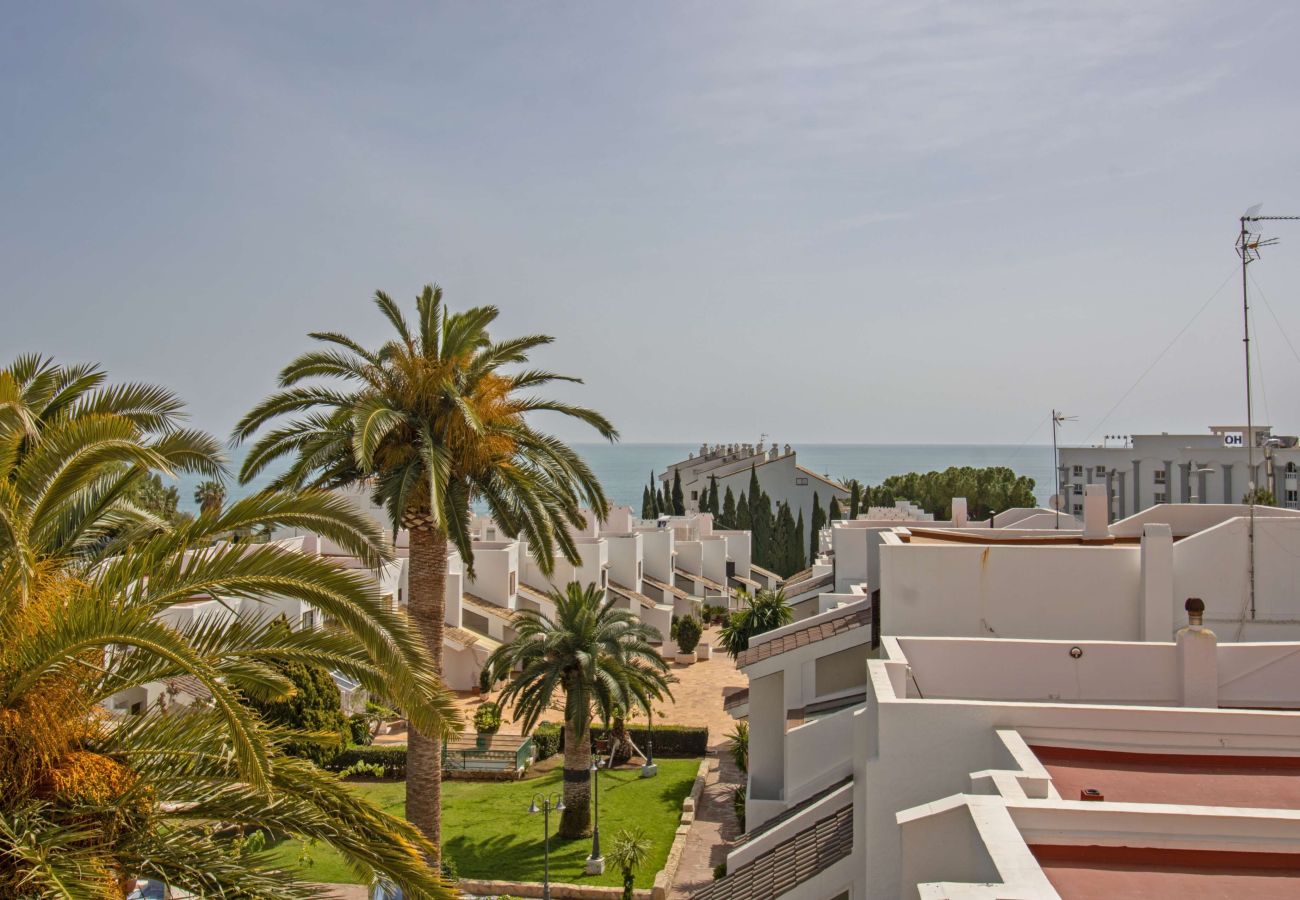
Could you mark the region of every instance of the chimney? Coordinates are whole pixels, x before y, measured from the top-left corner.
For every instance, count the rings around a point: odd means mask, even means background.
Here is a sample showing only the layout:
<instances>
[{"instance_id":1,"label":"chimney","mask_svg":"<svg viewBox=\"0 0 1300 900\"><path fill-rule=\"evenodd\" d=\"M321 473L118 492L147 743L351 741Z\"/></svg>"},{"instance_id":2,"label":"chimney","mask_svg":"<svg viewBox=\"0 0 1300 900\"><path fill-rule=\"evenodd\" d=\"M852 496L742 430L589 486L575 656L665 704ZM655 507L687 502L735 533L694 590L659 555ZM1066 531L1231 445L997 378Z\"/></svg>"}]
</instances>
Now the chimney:
<instances>
[{"instance_id":1,"label":"chimney","mask_svg":"<svg viewBox=\"0 0 1300 900\"><path fill-rule=\"evenodd\" d=\"M1199 598L1189 598L1184 605L1188 616L1188 625L1180 629L1175 637L1181 690L1181 705L1187 707L1217 708L1219 704L1219 690L1217 666L1217 638L1214 632L1203 626L1204 602Z\"/></svg>"},{"instance_id":2,"label":"chimney","mask_svg":"<svg viewBox=\"0 0 1300 900\"><path fill-rule=\"evenodd\" d=\"M968 520L967 498L952 498L952 518L953 526L959 528L966 527Z\"/></svg>"},{"instance_id":3,"label":"chimney","mask_svg":"<svg viewBox=\"0 0 1300 900\"><path fill-rule=\"evenodd\" d=\"M1090 484L1085 487L1084 508L1084 519L1083 540L1101 540L1110 538L1107 506L1108 500L1104 484Z\"/></svg>"}]
</instances>

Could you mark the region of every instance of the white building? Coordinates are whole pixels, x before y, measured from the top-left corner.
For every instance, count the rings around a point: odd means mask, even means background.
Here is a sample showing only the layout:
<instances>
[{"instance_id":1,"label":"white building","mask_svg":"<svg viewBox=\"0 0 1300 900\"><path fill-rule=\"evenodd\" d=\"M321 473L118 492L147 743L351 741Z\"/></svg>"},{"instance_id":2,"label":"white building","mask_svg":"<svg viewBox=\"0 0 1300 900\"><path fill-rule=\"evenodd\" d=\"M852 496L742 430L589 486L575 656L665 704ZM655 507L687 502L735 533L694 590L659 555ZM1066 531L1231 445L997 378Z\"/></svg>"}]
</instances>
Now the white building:
<instances>
[{"instance_id":1,"label":"white building","mask_svg":"<svg viewBox=\"0 0 1300 900\"><path fill-rule=\"evenodd\" d=\"M1124 436L1090 447L1062 447L1059 458L1064 512L1081 512L1083 489L1088 484L1104 485L1109 502L1111 520L1121 519L1160 503L1242 503L1250 480L1246 426L1211 426L1206 434L1172 435L1168 433ZM1295 436L1273 436L1269 426L1254 427L1254 483L1271 490L1281 507L1300 510L1300 447Z\"/></svg>"},{"instance_id":2,"label":"white building","mask_svg":"<svg viewBox=\"0 0 1300 900\"><path fill-rule=\"evenodd\" d=\"M769 448L762 441L757 446L749 444L701 445L700 452L671 465L660 476L662 484L671 492L674 476L680 472L686 511L698 511L700 497L710 486L712 477L718 480L719 509L728 487L738 503L742 492L749 494L751 470L756 474L762 491L768 494L774 509L778 503L786 502L796 520L802 510L805 523L811 523L814 494L818 495L822 510L828 510L832 498L838 498L842 506L848 502L850 494L841 484L797 464L796 452L787 444L782 448L773 443Z\"/></svg>"},{"instance_id":3,"label":"white building","mask_svg":"<svg viewBox=\"0 0 1300 900\"><path fill-rule=\"evenodd\" d=\"M1056 641L973 638L885 637L877 659L862 660L851 638L864 627L830 627L827 619L813 636L775 635L770 651L750 657L751 775L750 831L727 856L727 876L695 896L700 900L915 898L1280 897L1300 895L1300 708L1300 643L1219 644L1210 629L1191 624L1164 642ZM793 693L805 704L779 741L757 725Z\"/></svg>"}]
</instances>

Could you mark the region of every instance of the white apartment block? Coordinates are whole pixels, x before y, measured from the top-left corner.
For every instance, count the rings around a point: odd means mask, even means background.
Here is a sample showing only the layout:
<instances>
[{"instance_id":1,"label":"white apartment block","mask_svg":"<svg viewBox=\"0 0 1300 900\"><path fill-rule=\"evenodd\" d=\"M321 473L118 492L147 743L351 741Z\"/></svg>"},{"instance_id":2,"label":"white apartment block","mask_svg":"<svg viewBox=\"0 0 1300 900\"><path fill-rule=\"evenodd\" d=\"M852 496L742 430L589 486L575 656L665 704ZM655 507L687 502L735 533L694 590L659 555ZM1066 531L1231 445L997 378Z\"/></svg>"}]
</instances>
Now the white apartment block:
<instances>
[{"instance_id":1,"label":"white apartment block","mask_svg":"<svg viewBox=\"0 0 1300 900\"><path fill-rule=\"evenodd\" d=\"M728 487L738 503L741 492L749 493L751 468L756 474L762 491L768 494L775 510L778 503L787 503L796 520L801 510L806 524L811 522L814 494L818 494L822 510L829 510L831 498L838 498L842 506L848 502L850 494L841 484L797 464L796 453L788 443L782 448L773 443L770 447L761 442L756 444L701 445L700 452L671 465L660 475L661 483L671 492L675 473L680 473L686 511L699 511L699 499L710 486L712 476L717 479L720 508Z\"/></svg>"},{"instance_id":2,"label":"white apartment block","mask_svg":"<svg viewBox=\"0 0 1300 900\"><path fill-rule=\"evenodd\" d=\"M1220 644L1211 629L1191 623L1163 642L1021 640L990 638L884 637L877 658L866 658L869 613L859 607L790 627L753 646L741 663L751 678L747 707L751 725L748 832L727 856L727 876L697 895L698 900L860 900L864 898L992 898L1284 897L1300 892L1300 643Z\"/></svg>"},{"instance_id":3,"label":"white apartment block","mask_svg":"<svg viewBox=\"0 0 1300 900\"><path fill-rule=\"evenodd\" d=\"M1065 512L1079 513L1086 484L1099 484L1105 487L1112 522L1161 503L1242 503L1253 475L1249 470L1247 442L1251 439L1245 426L1211 426L1205 434L1172 435L1168 433L1124 436L1090 447L1063 447L1059 452L1059 474ZM1254 426L1254 484L1271 490L1280 507L1300 510L1300 447L1295 436L1273 436L1270 426Z\"/></svg>"}]
</instances>

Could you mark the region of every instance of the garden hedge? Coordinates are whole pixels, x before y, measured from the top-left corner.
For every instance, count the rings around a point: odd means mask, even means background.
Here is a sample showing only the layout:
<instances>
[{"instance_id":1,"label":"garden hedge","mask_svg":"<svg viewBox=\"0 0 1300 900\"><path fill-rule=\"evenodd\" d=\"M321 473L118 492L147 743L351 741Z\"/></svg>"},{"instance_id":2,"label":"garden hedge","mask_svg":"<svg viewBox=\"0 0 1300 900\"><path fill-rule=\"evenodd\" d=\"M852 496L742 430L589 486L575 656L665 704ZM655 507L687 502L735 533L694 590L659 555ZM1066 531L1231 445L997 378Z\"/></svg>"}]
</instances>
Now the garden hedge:
<instances>
[{"instance_id":1,"label":"garden hedge","mask_svg":"<svg viewBox=\"0 0 1300 900\"><path fill-rule=\"evenodd\" d=\"M656 724L653 729L653 753L655 757L672 758L694 758L706 756L708 747L708 727L703 727ZM644 751L646 749L647 729L640 725L633 725L626 728L637 747ZM606 737L606 728L593 725L592 732L594 739L601 740ZM561 736L559 749L563 750L563 741Z\"/></svg>"},{"instance_id":2,"label":"garden hedge","mask_svg":"<svg viewBox=\"0 0 1300 900\"><path fill-rule=\"evenodd\" d=\"M555 754L560 748L562 741L562 726L558 723L548 723L540 723L534 730L532 734L535 752L535 759L539 762Z\"/></svg>"},{"instance_id":3,"label":"garden hedge","mask_svg":"<svg viewBox=\"0 0 1300 900\"><path fill-rule=\"evenodd\" d=\"M341 771L358 762L383 765L385 778L404 779L406 774L407 748L403 745L397 746L378 746L352 747L338 752L324 767L331 771Z\"/></svg>"}]
</instances>

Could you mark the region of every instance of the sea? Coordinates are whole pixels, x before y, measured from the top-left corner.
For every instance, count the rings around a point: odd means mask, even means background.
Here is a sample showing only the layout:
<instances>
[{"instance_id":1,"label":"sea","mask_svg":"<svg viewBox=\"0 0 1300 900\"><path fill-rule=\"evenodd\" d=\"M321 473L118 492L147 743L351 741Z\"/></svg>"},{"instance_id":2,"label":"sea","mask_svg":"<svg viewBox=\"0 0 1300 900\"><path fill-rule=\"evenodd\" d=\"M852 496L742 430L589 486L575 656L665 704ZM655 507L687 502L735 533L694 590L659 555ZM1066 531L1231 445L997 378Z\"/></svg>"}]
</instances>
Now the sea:
<instances>
[{"instance_id":1,"label":"sea","mask_svg":"<svg viewBox=\"0 0 1300 900\"><path fill-rule=\"evenodd\" d=\"M793 444L799 465L834 479L855 478L867 485L875 485L892 475L940 470L953 466L989 467L1002 465L1034 480L1039 505L1046 505L1052 492L1053 472L1051 445L948 444ZM659 473L672 464L699 450L699 444L638 443L594 444L573 444L595 472L612 502L640 509L643 487L649 483L651 472ZM192 498L198 478L180 478L180 509L192 512L198 509ZM228 499L235 499L263 486L272 474L246 486L228 485ZM237 459L231 468L238 469Z\"/></svg>"}]
</instances>

